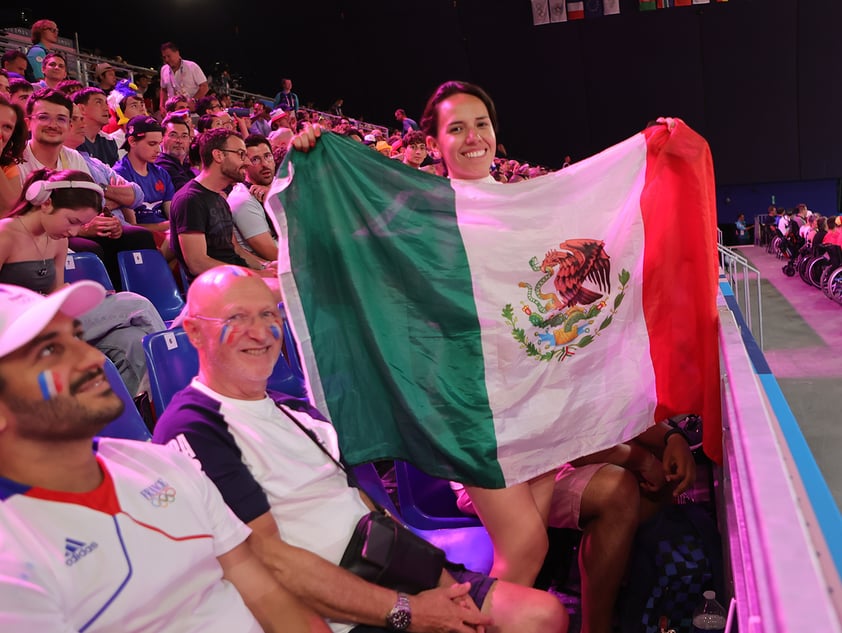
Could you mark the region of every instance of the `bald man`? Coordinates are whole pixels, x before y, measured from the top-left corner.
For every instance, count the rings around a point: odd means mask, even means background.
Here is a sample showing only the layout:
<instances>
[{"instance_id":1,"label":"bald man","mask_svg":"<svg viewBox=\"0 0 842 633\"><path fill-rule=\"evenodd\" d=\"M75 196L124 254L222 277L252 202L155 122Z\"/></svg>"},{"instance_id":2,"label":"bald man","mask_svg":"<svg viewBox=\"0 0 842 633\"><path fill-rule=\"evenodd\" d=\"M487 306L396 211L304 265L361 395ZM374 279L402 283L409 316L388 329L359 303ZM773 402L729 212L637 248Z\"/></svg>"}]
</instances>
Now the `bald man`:
<instances>
[{"instance_id":1,"label":"bald man","mask_svg":"<svg viewBox=\"0 0 842 633\"><path fill-rule=\"evenodd\" d=\"M546 593L492 579L449 563L437 588L410 596L363 581L337 565L360 518L373 507L364 493L349 486L346 476L288 416L294 417L318 436L320 442L339 458L338 441L332 426L309 403L267 390L267 381L280 354L282 318L273 295L253 270L228 265L203 272L190 286L184 327L199 355L199 373L189 386L175 396L156 425L153 441L171 445L199 460L203 471L215 482L228 506L253 529L250 544L283 584L329 621L335 633L392 630L475 632L477 626L494 624L489 630L526 632L561 632L567 629L567 614L556 598Z\"/></svg>"}]
</instances>

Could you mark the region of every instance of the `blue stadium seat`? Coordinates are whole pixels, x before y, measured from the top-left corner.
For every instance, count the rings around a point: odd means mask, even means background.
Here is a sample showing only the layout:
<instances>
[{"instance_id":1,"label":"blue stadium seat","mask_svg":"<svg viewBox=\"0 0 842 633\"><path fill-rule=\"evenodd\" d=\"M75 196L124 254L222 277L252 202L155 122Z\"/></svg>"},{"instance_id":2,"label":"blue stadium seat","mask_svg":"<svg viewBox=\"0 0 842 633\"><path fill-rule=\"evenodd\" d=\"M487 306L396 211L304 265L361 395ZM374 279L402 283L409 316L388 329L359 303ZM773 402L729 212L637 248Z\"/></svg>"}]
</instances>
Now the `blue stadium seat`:
<instances>
[{"instance_id":1,"label":"blue stadium seat","mask_svg":"<svg viewBox=\"0 0 842 633\"><path fill-rule=\"evenodd\" d=\"M176 393L189 384L193 377L197 375L199 366L197 353L183 328L179 327L145 336L143 342L149 376L152 400L157 417L161 414ZM299 397L306 397L306 391L303 381L295 376L283 355L279 358L268 384L270 389Z\"/></svg>"},{"instance_id":2,"label":"blue stadium seat","mask_svg":"<svg viewBox=\"0 0 842 633\"><path fill-rule=\"evenodd\" d=\"M107 425L97 436L101 437L107 437L146 441L151 441L151 435L138 410L115 365L106 357L104 371L112 389L124 403L124 411L119 417Z\"/></svg>"},{"instance_id":3,"label":"blue stadium seat","mask_svg":"<svg viewBox=\"0 0 842 633\"><path fill-rule=\"evenodd\" d=\"M76 253L68 253L65 262L64 278L66 282L70 283L81 280L92 280L97 282L104 286L107 291L114 292L115 289L109 277L106 269L103 263L95 253L87 252L80 252Z\"/></svg>"},{"instance_id":4,"label":"blue stadium seat","mask_svg":"<svg viewBox=\"0 0 842 633\"><path fill-rule=\"evenodd\" d=\"M181 313L185 303L171 270L165 258L161 252L155 249L144 249L132 251L122 251L117 253L118 266L124 290L134 292L145 297L155 306L164 321L171 322Z\"/></svg>"},{"instance_id":5,"label":"blue stadium seat","mask_svg":"<svg viewBox=\"0 0 842 633\"><path fill-rule=\"evenodd\" d=\"M450 486L448 481L428 475L407 462L396 460L394 464L397 485L398 497L403 517L409 524L422 529L435 529L479 526L482 522L475 516L468 516L461 512L456 505L456 497Z\"/></svg>"},{"instance_id":6,"label":"blue stadium seat","mask_svg":"<svg viewBox=\"0 0 842 633\"><path fill-rule=\"evenodd\" d=\"M185 331L180 327L144 336L143 343L149 376L152 401L156 416L160 416L174 395L188 384L198 374L198 356Z\"/></svg>"},{"instance_id":7,"label":"blue stadium seat","mask_svg":"<svg viewBox=\"0 0 842 633\"><path fill-rule=\"evenodd\" d=\"M422 529L405 521L409 528L415 533L446 552L447 560L465 565L469 569L488 574L493 563L493 547L487 532L481 525L470 527L453 527L441 529ZM365 464L354 467L354 473L362 490L372 499L396 516L405 520L396 510L373 464Z\"/></svg>"}]
</instances>

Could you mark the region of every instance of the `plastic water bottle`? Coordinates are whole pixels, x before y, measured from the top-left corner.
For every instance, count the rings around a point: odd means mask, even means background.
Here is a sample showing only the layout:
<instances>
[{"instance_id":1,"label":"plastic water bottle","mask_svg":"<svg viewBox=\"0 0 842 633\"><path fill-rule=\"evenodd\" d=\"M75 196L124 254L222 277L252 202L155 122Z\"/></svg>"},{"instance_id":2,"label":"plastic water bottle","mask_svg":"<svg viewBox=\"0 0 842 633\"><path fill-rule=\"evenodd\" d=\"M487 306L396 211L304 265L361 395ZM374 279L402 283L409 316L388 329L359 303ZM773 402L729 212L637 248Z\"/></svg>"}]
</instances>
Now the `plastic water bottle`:
<instances>
[{"instance_id":1,"label":"plastic water bottle","mask_svg":"<svg viewBox=\"0 0 842 633\"><path fill-rule=\"evenodd\" d=\"M724 608L720 603L716 601L715 591L705 591L703 594L703 601L694 611L692 621L693 633L724 633L727 618L727 614Z\"/></svg>"}]
</instances>

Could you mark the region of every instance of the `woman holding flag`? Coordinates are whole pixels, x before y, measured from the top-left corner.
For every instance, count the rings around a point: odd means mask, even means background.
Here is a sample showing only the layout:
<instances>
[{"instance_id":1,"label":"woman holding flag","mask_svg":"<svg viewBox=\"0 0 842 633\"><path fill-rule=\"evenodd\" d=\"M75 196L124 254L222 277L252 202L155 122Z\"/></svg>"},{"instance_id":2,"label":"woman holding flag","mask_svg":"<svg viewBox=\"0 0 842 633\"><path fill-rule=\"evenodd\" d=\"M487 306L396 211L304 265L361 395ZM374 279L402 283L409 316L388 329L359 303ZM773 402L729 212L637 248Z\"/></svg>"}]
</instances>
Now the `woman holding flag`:
<instances>
[{"instance_id":1,"label":"woman holding flag","mask_svg":"<svg viewBox=\"0 0 842 633\"><path fill-rule=\"evenodd\" d=\"M582 586L583 631L609 631L614 603L640 515L641 491L681 493L693 482L695 474L694 464L686 441L662 423L648 428L636 440L576 461L576 467L564 465L526 481L503 488L466 487L460 491L460 507L476 512L488 531L494 546L494 562L490 575L530 587L534 583L548 550L547 526L584 529L580 555ZM440 153L448 178L461 181L494 182L490 172L496 149L497 114L493 102L484 90L468 82L450 81L441 85L429 99L421 120L421 128L427 135L427 146ZM294 149L305 152L313 147L322 130L313 126L298 134L291 143Z\"/></svg>"}]
</instances>

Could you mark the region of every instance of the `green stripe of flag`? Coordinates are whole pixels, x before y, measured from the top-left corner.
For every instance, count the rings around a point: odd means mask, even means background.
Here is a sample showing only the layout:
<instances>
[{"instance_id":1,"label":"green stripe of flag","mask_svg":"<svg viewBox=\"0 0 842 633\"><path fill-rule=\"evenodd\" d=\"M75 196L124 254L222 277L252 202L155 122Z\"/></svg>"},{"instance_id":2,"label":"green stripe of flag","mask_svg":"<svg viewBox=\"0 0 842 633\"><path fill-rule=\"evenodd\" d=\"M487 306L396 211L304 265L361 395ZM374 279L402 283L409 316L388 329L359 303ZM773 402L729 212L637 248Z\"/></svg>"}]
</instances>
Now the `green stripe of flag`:
<instances>
[{"instance_id":1,"label":"green stripe of flag","mask_svg":"<svg viewBox=\"0 0 842 633\"><path fill-rule=\"evenodd\" d=\"M500 487L505 483L497 459L494 426L486 388L479 323L474 303L470 269L456 220L453 191L447 180L409 169L384 169L388 159L344 137L326 133L310 153L294 153L295 177L279 198L286 210L292 278L283 279L286 298L299 295L330 419L337 428L345 458L352 464L387 458L407 459L429 473L490 487ZM293 279L297 293L286 292Z\"/></svg>"}]
</instances>

